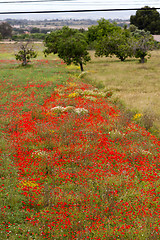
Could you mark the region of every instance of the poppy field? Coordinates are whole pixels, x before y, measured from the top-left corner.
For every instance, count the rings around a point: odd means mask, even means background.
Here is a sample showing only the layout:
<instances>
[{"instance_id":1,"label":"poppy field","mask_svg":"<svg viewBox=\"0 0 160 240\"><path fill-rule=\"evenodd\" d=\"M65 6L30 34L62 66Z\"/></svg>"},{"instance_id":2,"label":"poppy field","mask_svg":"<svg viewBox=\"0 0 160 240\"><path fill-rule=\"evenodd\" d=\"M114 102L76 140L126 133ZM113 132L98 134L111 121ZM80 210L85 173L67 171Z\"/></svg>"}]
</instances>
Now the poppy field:
<instances>
[{"instance_id":1,"label":"poppy field","mask_svg":"<svg viewBox=\"0 0 160 240\"><path fill-rule=\"evenodd\" d=\"M159 171L160 149L160 141L145 129L138 125L139 114L128 116L109 100L112 94L109 90L100 90L92 85L83 82L70 71L65 64L59 60L48 60L36 60L33 65L26 68L19 67L17 61L8 62L1 60L0 64L1 72L0 87L1 91L0 102L1 109L0 120L0 126L1 132L0 139L0 239L21 239L25 240L38 239L66 240L79 239L114 239L127 239L133 240L160 239L160 223L159 219L160 209L159 195L160 191L160 175Z\"/></svg>"}]
</instances>

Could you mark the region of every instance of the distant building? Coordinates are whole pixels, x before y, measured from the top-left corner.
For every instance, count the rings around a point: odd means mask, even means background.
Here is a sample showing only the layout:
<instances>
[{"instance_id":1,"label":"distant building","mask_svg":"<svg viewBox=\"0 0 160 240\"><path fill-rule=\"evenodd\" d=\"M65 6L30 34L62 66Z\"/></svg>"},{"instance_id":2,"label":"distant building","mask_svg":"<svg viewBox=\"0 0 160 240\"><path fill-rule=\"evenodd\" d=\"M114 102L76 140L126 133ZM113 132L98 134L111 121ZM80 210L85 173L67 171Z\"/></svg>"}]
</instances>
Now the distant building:
<instances>
[{"instance_id":1,"label":"distant building","mask_svg":"<svg viewBox=\"0 0 160 240\"><path fill-rule=\"evenodd\" d=\"M25 34L30 34L30 32L28 31L24 31Z\"/></svg>"},{"instance_id":2,"label":"distant building","mask_svg":"<svg viewBox=\"0 0 160 240\"><path fill-rule=\"evenodd\" d=\"M160 42L160 35L153 35L155 41Z\"/></svg>"}]
</instances>

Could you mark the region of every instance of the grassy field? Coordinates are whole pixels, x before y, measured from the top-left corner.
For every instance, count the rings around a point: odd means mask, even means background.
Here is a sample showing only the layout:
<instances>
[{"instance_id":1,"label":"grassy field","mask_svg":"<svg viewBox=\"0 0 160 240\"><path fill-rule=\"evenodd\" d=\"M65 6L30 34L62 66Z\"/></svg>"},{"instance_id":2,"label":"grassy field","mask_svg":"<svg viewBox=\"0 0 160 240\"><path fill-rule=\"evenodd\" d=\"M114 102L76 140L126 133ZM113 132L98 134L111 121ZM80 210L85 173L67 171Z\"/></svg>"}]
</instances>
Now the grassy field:
<instances>
[{"instance_id":1,"label":"grassy field","mask_svg":"<svg viewBox=\"0 0 160 240\"><path fill-rule=\"evenodd\" d=\"M140 113L145 114L154 121L155 125L160 129L160 74L160 51L154 51L151 53L151 57L146 64L140 64L137 59L130 59L123 62L119 61L116 57L110 58L97 58L94 56L94 52L91 52L92 59L91 63L87 64L86 70L88 71L85 77L90 82L97 82L97 86L101 82L106 88L113 91L113 99L119 98L126 107L127 108L132 109Z\"/></svg>"},{"instance_id":2,"label":"grassy field","mask_svg":"<svg viewBox=\"0 0 160 240\"><path fill-rule=\"evenodd\" d=\"M124 65L134 67L135 73L146 72L149 76L149 63L141 66L134 60L122 63L114 59L95 59L84 68L89 72L80 75L80 70L73 66L68 67L54 55L45 60L42 54L27 67L22 67L14 58L15 45L0 45L0 145L0 239L7 240L40 240L44 239L59 240L80 240L84 239L107 240L155 240L160 239L159 211L160 175L159 169L160 151L160 141L139 124L144 125L150 129L152 124L151 117L144 119L138 106L139 113L125 108L116 99L117 95L129 88L122 81L125 75L120 66L123 66L123 70L128 69ZM119 79L115 72L117 67L123 85L115 87ZM95 88L91 83L101 87L101 80L106 85L107 89ZM134 86L134 92L140 86L134 85L133 79L129 86ZM108 70L115 81L109 82ZM44 46L36 45L37 50L42 50ZM158 67L157 69L157 82L158 86ZM109 91L113 89L113 97ZM106 84L106 75L108 80Z\"/></svg>"}]
</instances>

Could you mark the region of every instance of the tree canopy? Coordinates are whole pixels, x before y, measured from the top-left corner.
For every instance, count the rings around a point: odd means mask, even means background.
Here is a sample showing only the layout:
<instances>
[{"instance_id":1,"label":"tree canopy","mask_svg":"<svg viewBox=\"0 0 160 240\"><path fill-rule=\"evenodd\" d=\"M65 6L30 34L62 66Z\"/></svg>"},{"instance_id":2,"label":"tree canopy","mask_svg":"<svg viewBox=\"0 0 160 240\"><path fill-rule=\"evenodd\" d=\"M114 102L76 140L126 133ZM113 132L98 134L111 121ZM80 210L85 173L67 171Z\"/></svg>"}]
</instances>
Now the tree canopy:
<instances>
[{"instance_id":1,"label":"tree canopy","mask_svg":"<svg viewBox=\"0 0 160 240\"><path fill-rule=\"evenodd\" d=\"M151 34L160 34L160 15L158 11L154 8L151 8L147 6L146 6L142 8L141 9L136 11L136 15L132 15L130 18L130 24L132 24L136 26L140 29L142 30L143 29L146 31L150 31Z\"/></svg>"},{"instance_id":2,"label":"tree canopy","mask_svg":"<svg viewBox=\"0 0 160 240\"><path fill-rule=\"evenodd\" d=\"M123 61L128 57L132 57L133 55L132 37L130 32L126 29L117 29L117 31L115 31L111 34L103 37L97 41L96 48L96 56L106 56L106 57L114 55L122 61Z\"/></svg>"},{"instance_id":3,"label":"tree canopy","mask_svg":"<svg viewBox=\"0 0 160 240\"><path fill-rule=\"evenodd\" d=\"M30 61L31 58L35 58L37 57L37 53L34 50L32 46L30 48L29 46L29 42L25 43L27 44L23 43L25 44L21 44L19 52L16 55L15 53L16 60L18 60L22 62L22 66L26 66Z\"/></svg>"},{"instance_id":4,"label":"tree canopy","mask_svg":"<svg viewBox=\"0 0 160 240\"><path fill-rule=\"evenodd\" d=\"M79 31L75 29L71 29L68 27L64 27L60 30L54 31L47 35L47 36L45 40L45 46L46 48L44 52L46 55L51 53L56 54L68 65L72 63L76 65L80 65L81 71L83 71L83 64L87 64L85 63L90 60L90 57L86 47L88 47L87 40L84 34L80 33Z\"/></svg>"},{"instance_id":5,"label":"tree canopy","mask_svg":"<svg viewBox=\"0 0 160 240\"><path fill-rule=\"evenodd\" d=\"M122 61L124 61L127 57L131 57L133 54L131 42L131 33L128 29L124 28L124 29L116 25L116 23L110 23L108 20L102 19L98 21L98 25L90 27L87 34L88 38L88 42L93 42L92 46L94 46L96 52L95 53L96 56L106 56L106 57L114 55L120 59Z\"/></svg>"},{"instance_id":6,"label":"tree canopy","mask_svg":"<svg viewBox=\"0 0 160 240\"><path fill-rule=\"evenodd\" d=\"M149 31L142 30L136 29L136 30L132 32L132 34L134 38L134 42L133 47L134 55L136 58L140 58L140 62L143 63L148 60L146 58L146 57L150 57L149 51L153 50L154 46L154 41L153 37L150 33Z\"/></svg>"},{"instance_id":7,"label":"tree canopy","mask_svg":"<svg viewBox=\"0 0 160 240\"><path fill-rule=\"evenodd\" d=\"M88 41L89 43L97 40L102 38L103 37L109 35L114 32L118 30L116 29L120 29L121 28L117 26L116 23L111 23L107 20L106 20L103 18L98 21L98 25L94 25L88 28L87 35Z\"/></svg>"},{"instance_id":8,"label":"tree canopy","mask_svg":"<svg viewBox=\"0 0 160 240\"><path fill-rule=\"evenodd\" d=\"M123 61L128 57L134 57L139 58L141 63L144 63L147 59L145 58L149 55L148 51L153 50L154 42L153 37L150 33L149 31L141 30L140 30L134 25L130 25L130 27L128 30L124 25L124 28L118 27L115 23L111 23L104 19L100 19L102 20L98 21L98 25L90 27L88 30L87 36L88 38L88 42L91 42L90 46L94 47L96 56L106 56L106 57L115 55L118 58L122 61Z\"/></svg>"},{"instance_id":9,"label":"tree canopy","mask_svg":"<svg viewBox=\"0 0 160 240\"><path fill-rule=\"evenodd\" d=\"M12 35L12 28L10 24L6 22L1 22L0 25L0 33L3 39L4 38L10 38Z\"/></svg>"}]
</instances>

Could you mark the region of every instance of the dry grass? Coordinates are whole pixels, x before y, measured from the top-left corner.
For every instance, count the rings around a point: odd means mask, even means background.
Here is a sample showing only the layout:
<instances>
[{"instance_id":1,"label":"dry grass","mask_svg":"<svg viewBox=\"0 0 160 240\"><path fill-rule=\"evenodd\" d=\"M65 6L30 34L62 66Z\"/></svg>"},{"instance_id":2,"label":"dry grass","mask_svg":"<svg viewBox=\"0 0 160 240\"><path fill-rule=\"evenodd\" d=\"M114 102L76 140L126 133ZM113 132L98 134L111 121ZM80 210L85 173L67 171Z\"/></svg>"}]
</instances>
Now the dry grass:
<instances>
[{"instance_id":1,"label":"dry grass","mask_svg":"<svg viewBox=\"0 0 160 240\"><path fill-rule=\"evenodd\" d=\"M95 58L93 50L91 53L92 60L87 66L88 74L84 76L88 80L95 82L102 82L107 89L113 90L113 98L119 98L127 107L139 111L137 112L146 113L154 117L155 124L160 129L160 93L160 51L152 51L152 55L148 62L144 64L140 64L137 59L129 59L124 62L119 61L116 57L110 58Z\"/></svg>"},{"instance_id":2,"label":"dry grass","mask_svg":"<svg viewBox=\"0 0 160 240\"><path fill-rule=\"evenodd\" d=\"M0 42L0 60L15 60L15 53L17 53L20 49L21 42L12 42L8 43L4 42ZM43 42L30 42L30 45L28 46L33 46L33 48L38 54L37 58L35 59L44 59L45 57L43 52L44 48L44 46ZM48 56L47 59L57 59L57 56L52 54Z\"/></svg>"}]
</instances>

